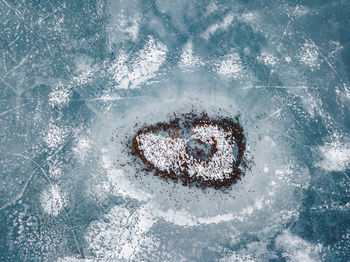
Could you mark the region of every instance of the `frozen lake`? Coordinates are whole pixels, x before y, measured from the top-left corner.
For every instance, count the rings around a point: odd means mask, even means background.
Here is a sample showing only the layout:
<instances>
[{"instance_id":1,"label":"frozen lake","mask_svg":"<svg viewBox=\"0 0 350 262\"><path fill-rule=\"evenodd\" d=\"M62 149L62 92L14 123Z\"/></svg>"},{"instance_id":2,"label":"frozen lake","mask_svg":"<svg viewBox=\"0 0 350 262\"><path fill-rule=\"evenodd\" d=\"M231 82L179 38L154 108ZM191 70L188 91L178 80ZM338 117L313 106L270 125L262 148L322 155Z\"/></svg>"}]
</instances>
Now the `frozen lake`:
<instances>
[{"instance_id":1,"label":"frozen lake","mask_svg":"<svg viewBox=\"0 0 350 262\"><path fill-rule=\"evenodd\" d=\"M350 255L350 28L350 3L343 1L215 1L121 0L51 1L1 0L0 5L0 261L239 261L350 261ZM132 139L141 128L169 121L174 114L184 114L194 111L233 120L237 115L244 131L245 155L249 167L235 184L226 189L209 187L203 189L164 179L145 171L142 161L131 152ZM190 138L170 133L171 138L147 137L138 140L148 160L154 161L156 167L170 172L183 170L180 164L166 160L184 157L189 172L205 180L227 178L239 156L237 143L228 143L225 129L207 123L192 134L192 138L209 144L213 156L203 165L184 151ZM165 146L153 146L159 141Z\"/></svg>"}]
</instances>

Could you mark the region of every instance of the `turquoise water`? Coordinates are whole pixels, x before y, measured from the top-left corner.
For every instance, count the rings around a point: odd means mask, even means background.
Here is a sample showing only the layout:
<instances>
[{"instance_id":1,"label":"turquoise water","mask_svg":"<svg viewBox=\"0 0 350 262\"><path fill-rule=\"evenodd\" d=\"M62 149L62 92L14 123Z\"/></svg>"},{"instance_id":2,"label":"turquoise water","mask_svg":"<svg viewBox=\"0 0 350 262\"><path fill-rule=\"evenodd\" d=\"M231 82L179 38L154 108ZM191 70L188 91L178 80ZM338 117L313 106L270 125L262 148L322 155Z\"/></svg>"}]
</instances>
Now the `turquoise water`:
<instances>
[{"instance_id":1,"label":"turquoise water","mask_svg":"<svg viewBox=\"0 0 350 262\"><path fill-rule=\"evenodd\" d=\"M350 242L349 170L350 166L350 87L348 78L350 62L349 2L342 1L169 1L15 1L3 0L0 6L0 261L348 261ZM241 181L227 191L201 190L165 181L139 170L127 146L138 127L168 120L172 112L189 112L192 108L212 114L219 111L225 118L238 115L245 130L250 160L254 163Z\"/></svg>"}]
</instances>

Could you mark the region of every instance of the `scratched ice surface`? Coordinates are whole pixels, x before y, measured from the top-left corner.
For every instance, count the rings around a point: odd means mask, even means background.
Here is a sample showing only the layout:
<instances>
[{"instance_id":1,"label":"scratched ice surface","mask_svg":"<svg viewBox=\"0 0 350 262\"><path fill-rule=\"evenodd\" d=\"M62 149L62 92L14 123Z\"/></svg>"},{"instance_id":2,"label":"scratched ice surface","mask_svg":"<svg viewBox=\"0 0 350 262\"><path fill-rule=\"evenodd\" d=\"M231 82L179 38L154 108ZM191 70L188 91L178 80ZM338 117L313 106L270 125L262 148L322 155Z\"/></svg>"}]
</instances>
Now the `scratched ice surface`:
<instances>
[{"instance_id":1,"label":"scratched ice surface","mask_svg":"<svg viewBox=\"0 0 350 262\"><path fill-rule=\"evenodd\" d=\"M345 1L130 1L52 1L0 0L0 261L348 261L350 257L350 171L350 87L348 78L350 67L350 4ZM167 114L178 110L189 111L192 105L208 111L220 108L232 116L240 113L254 165L241 181L226 191L202 190L164 181L151 175L134 176L137 171L131 164L119 165L136 160L125 152L126 136L130 136L137 122L149 124L167 119Z\"/></svg>"}]
</instances>

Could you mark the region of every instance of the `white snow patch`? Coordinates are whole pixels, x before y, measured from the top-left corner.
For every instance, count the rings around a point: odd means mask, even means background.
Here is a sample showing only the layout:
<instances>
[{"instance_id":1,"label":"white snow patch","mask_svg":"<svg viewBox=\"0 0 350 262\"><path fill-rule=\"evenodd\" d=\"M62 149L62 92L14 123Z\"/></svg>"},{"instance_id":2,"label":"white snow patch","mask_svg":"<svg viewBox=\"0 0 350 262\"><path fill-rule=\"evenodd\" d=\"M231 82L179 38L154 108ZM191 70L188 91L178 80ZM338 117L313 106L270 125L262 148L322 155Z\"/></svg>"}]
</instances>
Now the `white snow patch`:
<instances>
[{"instance_id":1,"label":"white snow patch","mask_svg":"<svg viewBox=\"0 0 350 262\"><path fill-rule=\"evenodd\" d=\"M63 172L61 168L55 163L51 163L50 161L49 166L49 174L52 179L57 179L61 177Z\"/></svg>"},{"instance_id":2,"label":"white snow patch","mask_svg":"<svg viewBox=\"0 0 350 262\"><path fill-rule=\"evenodd\" d=\"M231 24L233 22L234 16L233 14L228 14L223 20L221 23L217 23L212 25L205 30L202 34L202 37L206 40L208 40L216 31L221 30L226 30Z\"/></svg>"},{"instance_id":3,"label":"white snow patch","mask_svg":"<svg viewBox=\"0 0 350 262\"><path fill-rule=\"evenodd\" d=\"M194 56L193 49L193 43L190 41L184 46L183 51L180 57L180 61L179 64L180 68L184 70L185 71L191 71L196 67L203 65L203 61L199 58L200 57Z\"/></svg>"},{"instance_id":4,"label":"white snow patch","mask_svg":"<svg viewBox=\"0 0 350 262\"><path fill-rule=\"evenodd\" d=\"M67 134L67 130L64 128L60 127L53 123L53 120L50 120L47 131L43 138L43 139L49 148L52 148L50 149L56 148L63 143L64 139L65 138Z\"/></svg>"},{"instance_id":5,"label":"white snow patch","mask_svg":"<svg viewBox=\"0 0 350 262\"><path fill-rule=\"evenodd\" d=\"M56 216L59 214L66 204L66 199L65 195L61 193L59 188L58 185L50 185L50 187L42 192L40 201L43 209L47 214L51 215Z\"/></svg>"},{"instance_id":6,"label":"white snow patch","mask_svg":"<svg viewBox=\"0 0 350 262\"><path fill-rule=\"evenodd\" d=\"M144 83L154 77L166 58L166 54L168 50L166 46L160 42L156 41L153 37L150 37L149 41L142 50L138 53L136 58L132 62L130 68L128 65L128 61L129 57L125 53L121 53L118 58L109 70L113 74L113 78L117 83L119 88L126 89L131 88L138 88Z\"/></svg>"},{"instance_id":7,"label":"white snow patch","mask_svg":"<svg viewBox=\"0 0 350 262\"><path fill-rule=\"evenodd\" d=\"M290 63L292 60L292 58L288 56L285 56L284 60L288 63Z\"/></svg>"},{"instance_id":8,"label":"white snow patch","mask_svg":"<svg viewBox=\"0 0 350 262\"><path fill-rule=\"evenodd\" d=\"M232 53L234 54L227 55L217 68L217 72L222 75L227 77L231 77L235 79L237 79L240 77L243 70L242 62L238 53Z\"/></svg>"},{"instance_id":9,"label":"white snow patch","mask_svg":"<svg viewBox=\"0 0 350 262\"><path fill-rule=\"evenodd\" d=\"M266 65L272 66L276 65L277 61L278 63L278 58L273 55L263 52L261 55L262 56L257 57L258 61L262 62Z\"/></svg>"},{"instance_id":10,"label":"white snow patch","mask_svg":"<svg viewBox=\"0 0 350 262\"><path fill-rule=\"evenodd\" d=\"M256 12L245 12L240 16L240 20L243 22L248 23L255 23L257 19L258 15L258 13Z\"/></svg>"},{"instance_id":11,"label":"white snow patch","mask_svg":"<svg viewBox=\"0 0 350 262\"><path fill-rule=\"evenodd\" d=\"M340 143L340 141L335 141L330 143L326 143L325 145L319 147L319 151L320 151L323 158L323 160L317 163L317 167L318 166L328 171L344 171L348 168L350 167L350 143Z\"/></svg>"},{"instance_id":12,"label":"white snow patch","mask_svg":"<svg viewBox=\"0 0 350 262\"><path fill-rule=\"evenodd\" d=\"M340 108L345 108L345 104L346 105L349 103L350 99L350 86L346 85L348 84L343 83L343 85L339 86L337 86L335 91L337 95L337 97L338 103Z\"/></svg>"},{"instance_id":13,"label":"white snow patch","mask_svg":"<svg viewBox=\"0 0 350 262\"><path fill-rule=\"evenodd\" d=\"M73 83L78 85L82 85L86 84L92 80L93 79L94 71L92 68L90 68L85 71L81 72L79 75L74 77L73 79Z\"/></svg>"},{"instance_id":14,"label":"white snow patch","mask_svg":"<svg viewBox=\"0 0 350 262\"><path fill-rule=\"evenodd\" d=\"M318 50L314 44L308 40L302 46L298 57L301 62L310 67L311 71L315 70L320 68L319 54L320 55Z\"/></svg>"},{"instance_id":15,"label":"white snow patch","mask_svg":"<svg viewBox=\"0 0 350 262\"><path fill-rule=\"evenodd\" d=\"M52 90L49 95L49 103L50 107L57 107L61 108L67 105L69 101L71 94L71 90L69 86L65 86L61 83L57 84L59 85L54 86Z\"/></svg>"},{"instance_id":16,"label":"white snow patch","mask_svg":"<svg viewBox=\"0 0 350 262\"><path fill-rule=\"evenodd\" d=\"M128 58L129 58L127 54L123 52L121 52L118 57L114 62L112 65L109 70L113 75L113 80L114 78L115 82L120 83L123 79L127 77L129 73L129 69L127 64Z\"/></svg>"},{"instance_id":17,"label":"white snow patch","mask_svg":"<svg viewBox=\"0 0 350 262\"><path fill-rule=\"evenodd\" d=\"M73 149L73 151L78 159L83 162L88 152L90 151L91 147L91 143L89 139L82 137L80 138L78 138L76 145Z\"/></svg>"}]
</instances>

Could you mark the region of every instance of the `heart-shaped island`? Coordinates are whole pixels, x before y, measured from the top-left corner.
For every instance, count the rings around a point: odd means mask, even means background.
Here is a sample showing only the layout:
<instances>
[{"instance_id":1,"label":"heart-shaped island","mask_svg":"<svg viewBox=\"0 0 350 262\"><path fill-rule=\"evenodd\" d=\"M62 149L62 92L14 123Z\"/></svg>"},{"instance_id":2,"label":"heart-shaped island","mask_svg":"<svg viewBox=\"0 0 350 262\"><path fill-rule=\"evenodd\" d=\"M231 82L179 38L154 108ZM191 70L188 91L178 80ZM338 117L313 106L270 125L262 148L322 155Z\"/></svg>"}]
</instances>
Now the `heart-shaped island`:
<instances>
[{"instance_id":1,"label":"heart-shaped island","mask_svg":"<svg viewBox=\"0 0 350 262\"><path fill-rule=\"evenodd\" d=\"M244 133L237 116L235 119L223 118L212 119L205 113L198 114L191 112L192 113L183 114L176 116L167 123L161 122L154 125L147 126L139 130L132 140L132 154L141 160L146 166L145 170L150 171L154 171L155 175L176 181L180 180L184 186L193 184L201 188L211 187L218 189L224 187L228 188L239 179L244 174L243 170L247 167L246 162L244 157L246 146Z\"/></svg>"}]
</instances>

